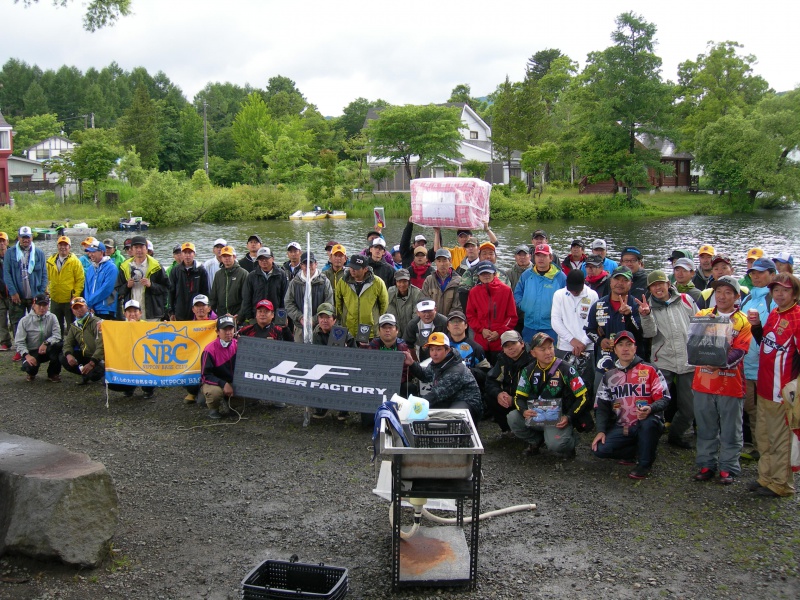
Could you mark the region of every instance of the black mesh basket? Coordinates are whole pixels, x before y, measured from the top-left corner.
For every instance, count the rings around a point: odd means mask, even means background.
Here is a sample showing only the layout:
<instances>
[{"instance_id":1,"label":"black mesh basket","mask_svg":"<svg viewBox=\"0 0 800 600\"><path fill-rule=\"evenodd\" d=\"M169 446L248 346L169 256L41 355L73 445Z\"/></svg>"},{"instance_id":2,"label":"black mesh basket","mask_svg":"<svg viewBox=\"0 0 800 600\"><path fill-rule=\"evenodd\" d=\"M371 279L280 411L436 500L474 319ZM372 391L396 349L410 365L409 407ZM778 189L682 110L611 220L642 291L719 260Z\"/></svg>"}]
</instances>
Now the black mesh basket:
<instances>
[{"instance_id":1,"label":"black mesh basket","mask_svg":"<svg viewBox=\"0 0 800 600\"><path fill-rule=\"evenodd\" d=\"M339 567L307 564L291 561L267 560L250 572L242 582L242 598L250 600L273 600L277 599L310 600L338 600L347 596L348 586L348 569Z\"/></svg>"},{"instance_id":2,"label":"black mesh basket","mask_svg":"<svg viewBox=\"0 0 800 600\"><path fill-rule=\"evenodd\" d=\"M471 431L467 422L459 419L445 419L437 420L411 421L411 430L413 438L413 446L417 448L469 448L473 447Z\"/></svg>"}]
</instances>

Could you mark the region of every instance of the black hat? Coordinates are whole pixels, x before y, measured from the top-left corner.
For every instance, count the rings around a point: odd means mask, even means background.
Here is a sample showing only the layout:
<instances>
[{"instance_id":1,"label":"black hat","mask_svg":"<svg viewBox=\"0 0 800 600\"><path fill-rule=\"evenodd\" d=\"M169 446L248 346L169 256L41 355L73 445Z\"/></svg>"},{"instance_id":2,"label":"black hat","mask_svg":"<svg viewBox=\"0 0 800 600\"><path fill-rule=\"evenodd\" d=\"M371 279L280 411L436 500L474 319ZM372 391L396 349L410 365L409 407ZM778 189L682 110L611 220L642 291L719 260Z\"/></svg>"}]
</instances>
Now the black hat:
<instances>
[{"instance_id":1,"label":"black hat","mask_svg":"<svg viewBox=\"0 0 800 600\"><path fill-rule=\"evenodd\" d=\"M303 252L301 255L300 262L301 264L311 262L316 262L316 260L315 256L313 252Z\"/></svg>"},{"instance_id":2,"label":"black hat","mask_svg":"<svg viewBox=\"0 0 800 600\"><path fill-rule=\"evenodd\" d=\"M585 246L584 242L580 239L574 239L571 244L570 248L577 246L582 247L580 248L585 248Z\"/></svg>"},{"instance_id":3,"label":"black hat","mask_svg":"<svg viewBox=\"0 0 800 600\"><path fill-rule=\"evenodd\" d=\"M367 265L367 260L365 256L358 254L351 256L348 262L348 266L360 269L364 269Z\"/></svg>"},{"instance_id":4,"label":"black hat","mask_svg":"<svg viewBox=\"0 0 800 600\"><path fill-rule=\"evenodd\" d=\"M253 234L249 236L247 240L248 243L253 240L256 240L260 245L262 242L261 237L255 234Z\"/></svg>"},{"instance_id":5,"label":"black hat","mask_svg":"<svg viewBox=\"0 0 800 600\"><path fill-rule=\"evenodd\" d=\"M34 303L36 304L45 305L49 304L50 301L48 296L43 294L39 294L41 295L36 295L34 298Z\"/></svg>"},{"instance_id":6,"label":"black hat","mask_svg":"<svg viewBox=\"0 0 800 600\"><path fill-rule=\"evenodd\" d=\"M566 285L567 289L571 292L579 292L584 288L585 278L583 272L579 269L574 268L569 271L566 280Z\"/></svg>"},{"instance_id":7,"label":"black hat","mask_svg":"<svg viewBox=\"0 0 800 600\"><path fill-rule=\"evenodd\" d=\"M147 241L145 237L143 236L134 236L131 240L131 245L142 245L147 246Z\"/></svg>"},{"instance_id":8,"label":"black hat","mask_svg":"<svg viewBox=\"0 0 800 600\"><path fill-rule=\"evenodd\" d=\"M604 258L599 255L595 254L591 254L586 257L585 261L586 265L591 265L595 266L602 267L604 263Z\"/></svg>"},{"instance_id":9,"label":"black hat","mask_svg":"<svg viewBox=\"0 0 800 600\"><path fill-rule=\"evenodd\" d=\"M535 239L537 237L542 237L546 239L548 237L545 231L540 229L535 231L531 234L531 239Z\"/></svg>"},{"instance_id":10,"label":"black hat","mask_svg":"<svg viewBox=\"0 0 800 600\"><path fill-rule=\"evenodd\" d=\"M180 244L179 244L175 246L174 245L172 252L174 254L178 253L178 254L182 252L182 248Z\"/></svg>"}]
</instances>

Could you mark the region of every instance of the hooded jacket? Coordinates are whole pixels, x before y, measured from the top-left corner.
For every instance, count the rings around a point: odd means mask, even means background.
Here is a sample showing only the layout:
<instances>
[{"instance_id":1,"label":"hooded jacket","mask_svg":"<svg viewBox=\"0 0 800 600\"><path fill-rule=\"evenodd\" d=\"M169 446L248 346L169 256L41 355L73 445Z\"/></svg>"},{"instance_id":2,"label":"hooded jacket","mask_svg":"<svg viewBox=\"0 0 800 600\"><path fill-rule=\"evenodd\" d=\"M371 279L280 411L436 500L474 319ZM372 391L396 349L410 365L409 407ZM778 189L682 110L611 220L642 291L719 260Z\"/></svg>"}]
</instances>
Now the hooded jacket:
<instances>
[{"instance_id":1,"label":"hooded jacket","mask_svg":"<svg viewBox=\"0 0 800 600\"><path fill-rule=\"evenodd\" d=\"M763 327L771 311L778 306L773 302L769 287L753 287L742 303L741 310L745 315L750 310L758 310L760 321ZM760 346L753 336L751 340L750 347L744 359L744 372L746 380L757 381L758 371Z\"/></svg>"},{"instance_id":2,"label":"hooded jacket","mask_svg":"<svg viewBox=\"0 0 800 600\"><path fill-rule=\"evenodd\" d=\"M194 297L199 294L208 295L209 291L207 272L203 266L194 261L191 267L187 269L182 263L175 266L169 274L169 314L174 316L178 321L192 320L194 316L192 309Z\"/></svg>"},{"instance_id":3,"label":"hooded jacket","mask_svg":"<svg viewBox=\"0 0 800 600\"><path fill-rule=\"evenodd\" d=\"M145 319L161 319L164 315L169 289L169 282L165 273L159 262L151 256L147 256L144 277L149 278L151 283L149 288L144 288L145 314ZM127 282L131 275L131 266L133 257L122 263L119 269L116 286L118 305L117 314L123 314L122 305L133 297L133 290L127 286Z\"/></svg>"},{"instance_id":4,"label":"hooded jacket","mask_svg":"<svg viewBox=\"0 0 800 600\"><path fill-rule=\"evenodd\" d=\"M98 264L93 264L86 273L84 296L88 307L96 313L109 313L116 316L117 304L117 293L115 288L119 271L110 257L104 256Z\"/></svg>"},{"instance_id":5,"label":"hooded jacket","mask_svg":"<svg viewBox=\"0 0 800 600\"><path fill-rule=\"evenodd\" d=\"M65 356L74 355L76 350L80 350L83 356L86 361L92 360L97 364L104 359L104 350L103 339L100 330L101 319L87 312L85 321L81 324L77 319L70 324L63 345L63 353Z\"/></svg>"},{"instance_id":6,"label":"hooded jacket","mask_svg":"<svg viewBox=\"0 0 800 600\"><path fill-rule=\"evenodd\" d=\"M422 295L435 301L438 313L446 316L453 310L461 310L461 303L459 297L459 286L461 282L461 277L452 268L450 274L450 278L443 292L441 288L437 273L435 271L425 279L422 289Z\"/></svg>"},{"instance_id":7,"label":"hooded jacket","mask_svg":"<svg viewBox=\"0 0 800 600\"><path fill-rule=\"evenodd\" d=\"M421 290L410 284L406 296L400 297L396 286L392 286L387 290L388 294L388 303L386 312L392 314L396 317L398 328L402 335L405 331L407 326L416 315L416 305L422 297Z\"/></svg>"},{"instance_id":8,"label":"hooded jacket","mask_svg":"<svg viewBox=\"0 0 800 600\"><path fill-rule=\"evenodd\" d=\"M252 320L255 316L255 305L261 300L266 299L273 303L274 309L284 308L285 297L289 286L289 281L283 269L274 264L273 269L267 274L260 268L248 274L242 288L241 313L242 321Z\"/></svg>"},{"instance_id":9,"label":"hooded jacket","mask_svg":"<svg viewBox=\"0 0 800 600\"><path fill-rule=\"evenodd\" d=\"M539 274L534 265L523 274L514 292L514 298L518 307L525 313L525 328L535 330L551 330L551 310L553 297L558 290L566 287L566 275L552 264L549 269L544 275Z\"/></svg>"},{"instance_id":10,"label":"hooded jacket","mask_svg":"<svg viewBox=\"0 0 800 600\"><path fill-rule=\"evenodd\" d=\"M388 303L388 293L383 280L374 276L371 269L367 267L367 272L361 287L360 294L357 290L358 286L355 280L349 272L338 282L334 292L336 311L339 316L339 322L348 329L351 335L357 337L359 324L368 324L372 326L371 338L378 335L377 325L378 319L386 310Z\"/></svg>"},{"instance_id":11,"label":"hooded jacket","mask_svg":"<svg viewBox=\"0 0 800 600\"><path fill-rule=\"evenodd\" d=\"M215 276L209 298L212 309L219 315L229 314L238 316L237 321L241 323L244 319L241 310L243 299L243 289L249 273L236 262L229 268L222 267Z\"/></svg>"},{"instance_id":12,"label":"hooded jacket","mask_svg":"<svg viewBox=\"0 0 800 600\"><path fill-rule=\"evenodd\" d=\"M502 350L502 345L499 337L490 342L483 337L483 330L487 329L501 335L505 332L514 329L517 323L517 312L513 293L510 287L503 283L495 276L488 284L479 283L470 290L466 315L468 324L474 332L474 340L486 351L493 351L498 352Z\"/></svg>"},{"instance_id":13,"label":"hooded jacket","mask_svg":"<svg viewBox=\"0 0 800 600\"><path fill-rule=\"evenodd\" d=\"M284 302L288 317L299 326L300 319L304 316L306 277L301 270L289 283ZM334 294L328 278L316 268L311 277L311 301L312 329L317 323L316 310L323 303L334 304Z\"/></svg>"},{"instance_id":14,"label":"hooded jacket","mask_svg":"<svg viewBox=\"0 0 800 600\"><path fill-rule=\"evenodd\" d=\"M418 362L414 362L409 368L410 374L424 382L431 383L431 390L422 396L429 401L430 408L447 408L457 401L462 401L466 403L475 417L480 418L484 412L480 390L474 376L463 362L460 355L451 349L443 361L437 364L433 363L426 367L422 367Z\"/></svg>"},{"instance_id":15,"label":"hooded jacket","mask_svg":"<svg viewBox=\"0 0 800 600\"><path fill-rule=\"evenodd\" d=\"M50 300L56 303L68 303L74 297L83 295L85 279L84 268L74 253L70 253L64 261L59 272L57 265L58 254L54 253L46 261L49 285Z\"/></svg>"},{"instance_id":16,"label":"hooded jacket","mask_svg":"<svg viewBox=\"0 0 800 600\"><path fill-rule=\"evenodd\" d=\"M657 368L675 373L682 374L693 372L695 368L688 365L687 347L689 319L697 313L698 309L691 297L686 294L679 294L673 287L669 287L669 296L667 300L663 301L651 296L648 300L651 310L649 314L645 315L640 314L642 329L644 337L652 339L650 361Z\"/></svg>"},{"instance_id":17,"label":"hooded jacket","mask_svg":"<svg viewBox=\"0 0 800 600\"><path fill-rule=\"evenodd\" d=\"M382 279L387 289L394 284L394 268L386 262L382 260L376 261L370 257L368 257L368 266L371 267L374 275ZM388 256L388 253L384 254Z\"/></svg>"}]
</instances>

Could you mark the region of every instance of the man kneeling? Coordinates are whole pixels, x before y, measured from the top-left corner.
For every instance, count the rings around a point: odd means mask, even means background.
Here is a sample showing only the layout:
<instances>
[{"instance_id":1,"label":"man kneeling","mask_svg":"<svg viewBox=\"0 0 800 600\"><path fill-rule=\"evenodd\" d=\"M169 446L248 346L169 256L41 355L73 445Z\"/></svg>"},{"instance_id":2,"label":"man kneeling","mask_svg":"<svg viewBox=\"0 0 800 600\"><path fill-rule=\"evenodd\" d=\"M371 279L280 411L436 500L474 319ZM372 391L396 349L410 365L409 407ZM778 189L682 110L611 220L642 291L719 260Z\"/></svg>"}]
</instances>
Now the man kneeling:
<instances>
[{"instance_id":1,"label":"man kneeling","mask_svg":"<svg viewBox=\"0 0 800 600\"><path fill-rule=\"evenodd\" d=\"M218 318L216 326L218 338L207 345L202 354L201 363L201 391L209 409L209 418L217 420L230 413L229 399L234 395L233 380L237 347L237 341L234 337L235 325L234 319L231 315L227 314Z\"/></svg>"},{"instance_id":2,"label":"man kneeling","mask_svg":"<svg viewBox=\"0 0 800 600\"><path fill-rule=\"evenodd\" d=\"M63 353L60 357L60 361L63 368L72 373L82 377L77 385L84 385L91 381L95 382L101 380L104 376L104 349L101 328L102 320L89 312L85 299L81 297L74 297L71 302L71 309L75 319L69 326L63 345Z\"/></svg>"},{"instance_id":3,"label":"man kneeling","mask_svg":"<svg viewBox=\"0 0 800 600\"><path fill-rule=\"evenodd\" d=\"M563 457L574 457L577 438L575 429L584 430L591 424L590 406L585 385L573 366L555 357L553 338L546 333L540 332L533 336L531 343L531 354L537 359L525 367L521 372L514 399L515 409L508 413L507 420L513 434L528 443L525 454L538 454L543 442L552 453Z\"/></svg>"}]
</instances>

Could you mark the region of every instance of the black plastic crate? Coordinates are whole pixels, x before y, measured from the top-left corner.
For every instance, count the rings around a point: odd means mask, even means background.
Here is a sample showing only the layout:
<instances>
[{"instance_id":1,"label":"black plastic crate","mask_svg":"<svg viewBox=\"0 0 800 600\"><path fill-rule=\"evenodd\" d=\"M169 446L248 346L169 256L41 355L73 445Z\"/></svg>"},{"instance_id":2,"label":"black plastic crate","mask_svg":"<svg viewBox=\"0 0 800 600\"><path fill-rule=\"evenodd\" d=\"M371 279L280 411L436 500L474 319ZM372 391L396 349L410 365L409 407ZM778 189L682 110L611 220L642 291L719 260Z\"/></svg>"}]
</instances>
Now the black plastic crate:
<instances>
[{"instance_id":1,"label":"black plastic crate","mask_svg":"<svg viewBox=\"0 0 800 600\"><path fill-rule=\"evenodd\" d=\"M304 600L339 600L346 597L348 590L348 569L339 567L307 564L296 562L273 560L266 560L250 572L242 582L242 597L247 600L279 600L283 599Z\"/></svg>"},{"instance_id":2,"label":"black plastic crate","mask_svg":"<svg viewBox=\"0 0 800 600\"><path fill-rule=\"evenodd\" d=\"M413 446L417 448L473 448L472 433L467 422L459 419L443 419L437 420L411 421L411 430L413 437Z\"/></svg>"}]
</instances>

